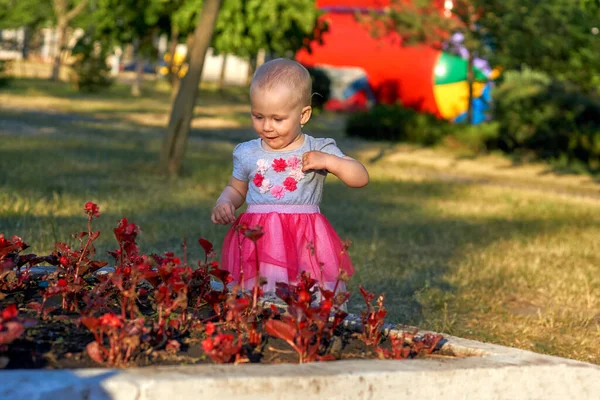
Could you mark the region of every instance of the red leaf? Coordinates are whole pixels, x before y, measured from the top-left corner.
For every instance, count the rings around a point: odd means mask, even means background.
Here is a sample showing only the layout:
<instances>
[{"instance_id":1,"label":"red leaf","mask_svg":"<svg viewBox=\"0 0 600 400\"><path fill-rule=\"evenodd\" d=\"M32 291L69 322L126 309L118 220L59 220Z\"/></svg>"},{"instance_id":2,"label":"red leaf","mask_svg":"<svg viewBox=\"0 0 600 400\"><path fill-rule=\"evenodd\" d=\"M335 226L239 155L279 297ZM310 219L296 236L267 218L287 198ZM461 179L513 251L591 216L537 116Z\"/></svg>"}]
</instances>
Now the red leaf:
<instances>
[{"instance_id":1,"label":"red leaf","mask_svg":"<svg viewBox=\"0 0 600 400\"><path fill-rule=\"evenodd\" d=\"M18 338L24 331L24 326L19 322L14 321L11 321L3 323L4 331L0 331L0 345L9 343Z\"/></svg>"},{"instance_id":2,"label":"red leaf","mask_svg":"<svg viewBox=\"0 0 600 400\"><path fill-rule=\"evenodd\" d=\"M212 270L211 269L210 274L219 280L224 284L224 289L225 291L227 283L230 281L230 273L227 271L216 268Z\"/></svg>"},{"instance_id":3,"label":"red leaf","mask_svg":"<svg viewBox=\"0 0 600 400\"><path fill-rule=\"evenodd\" d=\"M108 262L98 261L93 261L89 263L88 266L87 272L90 273L94 272L108 264Z\"/></svg>"},{"instance_id":4,"label":"red leaf","mask_svg":"<svg viewBox=\"0 0 600 400\"><path fill-rule=\"evenodd\" d=\"M278 320L268 320L265 325L266 332L270 335L284 340L293 343L296 335L297 331L295 327L282 321Z\"/></svg>"},{"instance_id":5,"label":"red leaf","mask_svg":"<svg viewBox=\"0 0 600 400\"><path fill-rule=\"evenodd\" d=\"M87 327L90 331L93 331L99 327L100 323L98 318L90 317L82 317L81 319L81 323Z\"/></svg>"},{"instance_id":6,"label":"red leaf","mask_svg":"<svg viewBox=\"0 0 600 400\"><path fill-rule=\"evenodd\" d=\"M70 247L66 244L61 242L57 242L59 243L56 243L56 248L57 248L59 252L64 253L69 253L70 249Z\"/></svg>"},{"instance_id":7,"label":"red leaf","mask_svg":"<svg viewBox=\"0 0 600 400\"><path fill-rule=\"evenodd\" d=\"M90 239L92 241L96 240L100 235L102 233L98 231L99 232L91 232Z\"/></svg>"},{"instance_id":8,"label":"red leaf","mask_svg":"<svg viewBox=\"0 0 600 400\"><path fill-rule=\"evenodd\" d=\"M0 318L1 316L3 320L9 320L14 318L18 315L18 311L16 305L17 304L9 304L0 314Z\"/></svg>"},{"instance_id":9,"label":"red leaf","mask_svg":"<svg viewBox=\"0 0 600 400\"><path fill-rule=\"evenodd\" d=\"M25 264L34 262L37 258L38 257L34 254L26 254L28 255L19 256L18 263L17 263L19 267L25 265Z\"/></svg>"},{"instance_id":10,"label":"red leaf","mask_svg":"<svg viewBox=\"0 0 600 400\"><path fill-rule=\"evenodd\" d=\"M80 239L86 236L87 236L88 232L80 232L77 234L73 234L73 238L78 239Z\"/></svg>"},{"instance_id":11,"label":"red leaf","mask_svg":"<svg viewBox=\"0 0 600 400\"><path fill-rule=\"evenodd\" d=\"M198 240L200 245L201 245L204 250L206 255L207 255L213 251L213 244L209 241L203 238L201 238Z\"/></svg>"},{"instance_id":12,"label":"red leaf","mask_svg":"<svg viewBox=\"0 0 600 400\"><path fill-rule=\"evenodd\" d=\"M96 341L89 343L86 347L86 349L90 358L100 364L104 364L104 358L99 345Z\"/></svg>"},{"instance_id":13,"label":"red leaf","mask_svg":"<svg viewBox=\"0 0 600 400\"><path fill-rule=\"evenodd\" d=\"M318 361L335 361L336 359L336 357L334 355L330 354L322 356L317 356Z\"/></svg>"},{"instance_id":14,"label":"red leaf","mask_svg":"<svg viewBox=\"0 0 600 400\"><path fill-rule=\"evenodd\" d=\"M367 304L375 298L375 296L374 294L369 292L366 290L360 285L359 284L359 289L364 299Z\"/></svg>"},{"instance_id":15,"label":"red leaf","mask_svg":"<svg viewBox=\"0 0 600 400\"><path fill-rule=\"evenodd\" d=\"M18 252L18 249L15 247L17 246L7 246L9 247L0 248L0 259L4 258L7 255L13 252Z\"/></svg>"},{"instance_id":16,"label":"red leaf","mask_svg":"<svg viewBox=\"0 0 600 400\"><path fill-rule=\"evenodd\" d=\"M157 271L149 270L145 270L143 273L145 279L155 288L161 283L160 276L159 278L159 274Z\"/></svg>"},{"instance_id":17,"label":"red leaf","mask_svg":"<svg viewBox=\"0 0 600 400\"><path fill-rule=\"evenodd\" d=\"M167 343L166 348L165 348L168 353L176 354L179 350L180 351L181 346L179 342L176 340L169 340Z\"/></svg>"},{"instance_id":18,"label":"red leaf","mask_svg":"<svg viewBox=\"0 0 600 400\"><path fill-rule=\"evenodd\" d=\"M328 300L333 298L334 296L334 292L323 288L320 288L320 292L323 298L327 299Z\"/></svg>"},{"instance_id":19,"label":"red leaf","mask_svg":"<svg viewBox=\"0 0 600 400\"><path fill-rule=\"evenodd\" d=\"M27 304L28 307L39 313L41 313L43 309L42 308L42 304L38 302L31 302Z\"/></svg>"}]
</instances>

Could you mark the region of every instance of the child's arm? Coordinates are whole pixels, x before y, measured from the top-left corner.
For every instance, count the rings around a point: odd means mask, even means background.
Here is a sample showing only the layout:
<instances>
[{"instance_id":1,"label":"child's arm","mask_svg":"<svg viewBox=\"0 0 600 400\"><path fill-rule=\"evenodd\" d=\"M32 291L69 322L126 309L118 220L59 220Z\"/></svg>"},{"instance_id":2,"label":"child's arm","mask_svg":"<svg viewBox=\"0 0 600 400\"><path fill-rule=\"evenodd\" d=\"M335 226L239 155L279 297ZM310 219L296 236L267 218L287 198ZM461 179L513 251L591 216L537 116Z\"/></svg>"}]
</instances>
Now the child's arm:
<instances>
[{"instance_id":1,"label":"child's arm","mask_svg":"<svg viewBox=\"0 0 600 400\"><path fill-rule=\"evenodd\" d=\"M336 176L349 187L365 187L369 182L369 175L365 167L358 161L348 156L340 157L319 151L311 151L303 154L303 171L314 170L326 170Z\"/></svg>"},{"instance_id":2,"label":"child's arm","mask_svg":"<svg viewBox=\"0 0 600 400\"><path fill-rule=\"evenodd\" d=\"M211 219L213 223L226 225L235 221L235 210L242 206L244 204L248 188L248 183L232 177L217 200L216 205L212 210Z\"/></svg>"}]
</instances>

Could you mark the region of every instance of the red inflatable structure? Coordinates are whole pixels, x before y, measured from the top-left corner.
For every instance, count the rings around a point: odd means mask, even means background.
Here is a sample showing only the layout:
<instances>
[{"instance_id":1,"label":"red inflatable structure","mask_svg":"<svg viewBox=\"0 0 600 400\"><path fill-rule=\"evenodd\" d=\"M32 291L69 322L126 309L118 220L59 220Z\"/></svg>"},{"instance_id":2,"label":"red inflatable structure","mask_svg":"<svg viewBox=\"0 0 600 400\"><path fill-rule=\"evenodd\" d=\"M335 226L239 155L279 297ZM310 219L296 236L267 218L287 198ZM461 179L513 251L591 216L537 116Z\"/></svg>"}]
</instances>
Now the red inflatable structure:
<instances>
[{"instance_id":1,"label":"red inflatable structure","mask_svg":"<svg viewBox=\"0 0 600 400\"><path fill-rule=\"evenodd\" d=\"M367 108L369 96L374 96L375 101L390 104L400 100L403 105L447 119L456 120L466 111L466 61L459 56L442 52L426 46L404 47L398 34L389 34L380 38L374 38L366 27L360 24L355 17L356 10L376 10L390 5L390 0L317 0L317 6L325 12L321 18L328 22L329 31L324 34L322 44L315 42L311 43L311 53L305 50L299 51L295 58L301 63L309 67L328 68L359 67L365 72L365 90L352 90L352 94L325 106L331 109ZM485 82L476 88L475 97L482 97L485 87ZM487 81L486 74L476 70L481 81Z\"/></svg>"}]
</instances>

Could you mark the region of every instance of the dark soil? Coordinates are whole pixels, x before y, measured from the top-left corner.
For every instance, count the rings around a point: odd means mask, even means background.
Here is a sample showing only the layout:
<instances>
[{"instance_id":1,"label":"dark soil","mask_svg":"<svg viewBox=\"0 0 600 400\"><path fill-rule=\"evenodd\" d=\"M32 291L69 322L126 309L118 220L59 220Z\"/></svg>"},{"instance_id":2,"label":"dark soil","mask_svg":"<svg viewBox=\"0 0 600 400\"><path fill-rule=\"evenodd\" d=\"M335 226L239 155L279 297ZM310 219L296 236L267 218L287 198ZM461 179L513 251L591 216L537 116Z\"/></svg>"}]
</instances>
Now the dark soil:
<instances>
[{"instance_id":1,"label":"dark soil","mask_svg":"<svg viewBox=\"0 0 600 400\"><path fill-rule=\"evenodd\" d=\"M59 310L53 312L44 320L40 319L37 313L26 307L19 307L19 317L37 320L35 325L25 330L22 336L8 345L8 351L0 355L9 359L6 369L62 369L103 367L90 358L86 350L86 345L94 340L94 336L86 327L79 323L79 315L74 313L69 315ZM214 362L204 354L201 342L205 338L203 333L193 331L176 338L181 345L180 351L174 354L160 348L153 348L147 343L130 362L128 367L139 367L165 365L189 365ZM246 349L246 355L252 363L272 364L277 363L298 363L298 355L287 343L280 339L264 335L263 343L256 349ZM372 348L366 346L357 334L339 328L337 334L327 350L327 354L332 354L337 359L374 359L378 357ZM0 310L13 302L22 305L33 299L26 299L25 292L11 295L0 301ZM384 341L382 347L389 348Z\"/></svg>"}]
</instances>

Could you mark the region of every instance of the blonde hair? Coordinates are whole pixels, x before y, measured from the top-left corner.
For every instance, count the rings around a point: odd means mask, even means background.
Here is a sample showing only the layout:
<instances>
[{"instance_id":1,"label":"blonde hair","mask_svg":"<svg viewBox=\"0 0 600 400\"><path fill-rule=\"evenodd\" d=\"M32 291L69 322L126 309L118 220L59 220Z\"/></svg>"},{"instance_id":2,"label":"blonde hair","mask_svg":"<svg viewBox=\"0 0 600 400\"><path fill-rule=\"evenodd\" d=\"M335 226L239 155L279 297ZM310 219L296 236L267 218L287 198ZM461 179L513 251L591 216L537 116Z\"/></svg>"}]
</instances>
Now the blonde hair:
<instances>
[{"instance_id":1,"label":"blonde hair","mask_svg":"<svg viewBox=\"0 0 600 400\"><path fill-rule=\"evenodd\" d=\"M294 100L303 106L310 106L312 94L312 82L311 77L307 69L299 63L289 59L279 58L267 62L260 66L256 71L253 77L250 87L250 94L254 90L268 90L283 86L289 88L294 96Z\"/></svg>"}]
</instances>

